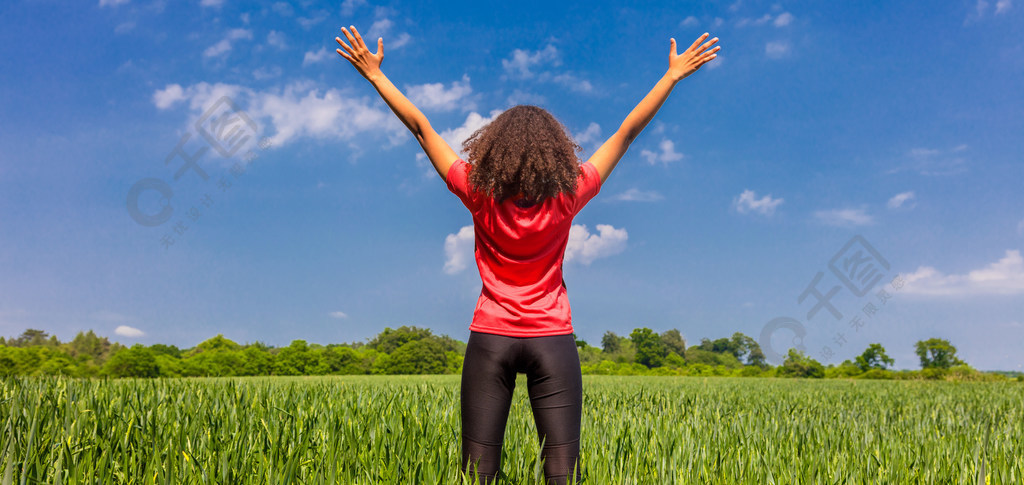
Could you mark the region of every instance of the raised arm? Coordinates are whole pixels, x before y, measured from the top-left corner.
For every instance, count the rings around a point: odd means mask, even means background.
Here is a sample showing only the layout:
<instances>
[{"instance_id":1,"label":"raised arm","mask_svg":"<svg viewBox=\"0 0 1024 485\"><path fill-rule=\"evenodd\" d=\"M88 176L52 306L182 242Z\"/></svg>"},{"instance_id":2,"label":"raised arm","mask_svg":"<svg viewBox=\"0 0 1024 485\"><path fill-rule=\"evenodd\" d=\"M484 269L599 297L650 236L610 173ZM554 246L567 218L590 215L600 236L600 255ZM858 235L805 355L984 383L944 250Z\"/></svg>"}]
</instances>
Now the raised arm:
<instances>
[{"instance_id":1,"label":"raised arm","mask_svg":"<svg viewBox=\"0 0 1024 485\"><path fill-rule=\"evenodd\" d=\"M703 44L709 35L706 33L701 36L682 54L677 54L676 42L673 37L670 41L671 49L669 59L669 67L667 71L651 90L629 114L615 133L588 159L596 168L603 184L632 142L650 121L670 94L676 83L693 73L703 65L716 57L720 47L709 48L718 41L717 37Z\"/></svg>"},{"instance_id":2,"label":"raised arm","mask_svg":"<svg viewBox=\"0 0 1024 485\"><path fill-rule=\"evenodd\" d=\"M336 52L352 63L359 73L370 82L397 117L404 123L420 144L441 178L445 181L450 167L458 158L457 154L431 126L424 114L410 101L394 85L384 74L380 68L383 57L383 38L378 38L378 48L376 53L370 53L357 30L353 25L350 32L343 27L342 31L351 45L347 44L337 36L335 41L343 47Z\"/></svg>"}]
</instances>

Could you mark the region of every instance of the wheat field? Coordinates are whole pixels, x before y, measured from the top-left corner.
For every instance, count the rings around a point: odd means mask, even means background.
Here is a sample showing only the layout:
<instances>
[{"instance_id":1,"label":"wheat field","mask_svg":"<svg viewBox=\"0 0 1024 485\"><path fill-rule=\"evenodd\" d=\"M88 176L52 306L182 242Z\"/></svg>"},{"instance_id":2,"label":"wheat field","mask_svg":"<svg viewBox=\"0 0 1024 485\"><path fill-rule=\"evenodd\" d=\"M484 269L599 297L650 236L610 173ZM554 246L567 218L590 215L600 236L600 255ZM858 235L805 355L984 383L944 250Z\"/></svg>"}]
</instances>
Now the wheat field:
<instances>
[{"instance_id":1,"label":"wheat field","mask_svg":"<svg viewBox=\"0 0 1024 485\"><path fill-rule=\"evenodd\" d=\"M57 378L7 378L0 381L0 484L70 483L122 484L277 484L281 483L428 484L472 483L460 473L459 375L439 376L347 376L335 377L113 380L80 380ZM767 484L1024 483L1024 385L1013 383L824 380L668 377L584 376L584 409L581 448L585 484L748 483ZM506 432L501 471L509 484L543 483L536 431L526 391L525 376L520 374Z\"/></svg>"}]
</instances>

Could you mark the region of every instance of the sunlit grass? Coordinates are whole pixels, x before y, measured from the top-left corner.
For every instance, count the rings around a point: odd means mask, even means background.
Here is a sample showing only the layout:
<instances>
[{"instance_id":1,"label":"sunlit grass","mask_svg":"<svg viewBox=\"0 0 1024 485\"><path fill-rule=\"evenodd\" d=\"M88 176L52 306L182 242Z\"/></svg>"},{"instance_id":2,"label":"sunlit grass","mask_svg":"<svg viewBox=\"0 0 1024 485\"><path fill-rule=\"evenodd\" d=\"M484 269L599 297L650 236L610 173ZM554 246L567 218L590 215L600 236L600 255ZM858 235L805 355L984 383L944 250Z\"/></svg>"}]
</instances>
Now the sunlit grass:
<instances>
[{"instance_id":1,"label":"sunlit grass","mask_svg":"<svg viewBox=\"0 0 1024 485\"><path fill-rule=\"evenodd\" d=\"M144 483L167 484L214 483L392 483L447 484L460 482L459 376L379 376L126 380L10 379L0 380L0 483ZM673 483L980 483L1024 483L1024 385L1015 382L987 383L584 376L582 459L588 484ZM506 434L502 468L511 483L540 483L537 438L524 378L520 374Z\"/></svg>"}]
</instances>

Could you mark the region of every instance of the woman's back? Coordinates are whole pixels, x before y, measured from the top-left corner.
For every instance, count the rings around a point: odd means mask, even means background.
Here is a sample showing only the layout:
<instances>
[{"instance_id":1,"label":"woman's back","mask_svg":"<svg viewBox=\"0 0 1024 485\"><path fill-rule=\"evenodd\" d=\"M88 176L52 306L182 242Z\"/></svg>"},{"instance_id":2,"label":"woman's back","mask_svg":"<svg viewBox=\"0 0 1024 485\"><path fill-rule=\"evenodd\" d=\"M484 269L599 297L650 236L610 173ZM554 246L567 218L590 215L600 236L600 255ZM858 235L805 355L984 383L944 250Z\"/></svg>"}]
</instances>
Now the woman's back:
<instances>
[{"instance_id":1,"label":"woman's back","mask_svg":"<svg viewBox=\"0 0 1024 485\"><path fill-rule=\"evenodd\" d=\"M513 197L500 201L470 187L468 176L473 166L460 159L452 165L446 179L449 190L456 194L472 214L474 223L475 256L483 285L469 330L521 337L560 335L572 333L571 314L568 298L562 282L562 263L573 218L600 190L601 180L593 164L583 163L577 180L575 193L563 192L532 205L522 204L522 197Z\"/></svg>"}]
</instances>

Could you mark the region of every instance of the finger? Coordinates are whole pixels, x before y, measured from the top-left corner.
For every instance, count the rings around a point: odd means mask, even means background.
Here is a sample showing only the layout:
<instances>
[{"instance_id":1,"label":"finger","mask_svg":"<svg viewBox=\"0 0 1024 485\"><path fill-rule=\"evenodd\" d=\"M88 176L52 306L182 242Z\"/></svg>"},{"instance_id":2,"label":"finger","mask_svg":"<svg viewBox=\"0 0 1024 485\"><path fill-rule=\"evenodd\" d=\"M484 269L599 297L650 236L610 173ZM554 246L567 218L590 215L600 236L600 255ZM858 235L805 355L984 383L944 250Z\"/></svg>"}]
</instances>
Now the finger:
<instances>
[{"instance_id":1,"label":"finger","mask_svg":"<svg viewBox=\"0 0 1024 485\"><path fill-rule=\"evenodd\" d=\"M366 49L366 46L361 36L358 32L355 26L350 26L353 33L358 42L360 47Z\"/></svg>"},{"instance_id":2,"label":"finger","mask_svg":"<svg viewBox=\"0 0 1024 485\"><path fill-rule=\"evenodd\" d=\"M354 37L353 36L346 28L342 27L341 31L342 30L349 42L351 44L353 48L353 53L358 44Z\"/></svg>"},{"instance_id":3,"label":"finger","mask_svg":"<svg viewBox=\"0 0 1024 485\"><path fill-rule=\"evenodd\" d=\"M378 40L378 49L376 54L374 55L378 56L382 56L383 54L383 40L381 36Z\"/></svg>"},{"instance_id":4,"label":"finger","mask_svg":"<svg viewBox=\"0 0 1024 485\"><path fill-rule=\"evenodd\" d=\"M694 50L697 46L707 38L709 34L705 33L693 42L693 44L686 50L690 51Z\"/></svg>"},{"instance_id":5,"label":"finger","mask_svg":"<svg viewBox=\"0 0 1024 485\"><path fill-rule=\"evenodd\" d=\"M352 60L354 59L345 53L340 49L336 49L336 52L344 58L350 61L354 61Z\"/></svg>"},{"instance_id":6,"label":"finger","mask_svg":"<svg viewBox=\"0 0 1024 485\"><path fill-rule=\"evenodd\" d=\"M716 54L720 49L721 48L717 46L712 49L706 51L701 54L702 56L706 57L710 55L716 55Z\"/></svg>"},{"instance_id":7,"label":"finger","mask_svg":"<svg viewBox=\"0 0 1024 485\"><path fill-rule=\"evenodd\" d=\"M702 45L700 48L695 51L698 54L703 52L718 41L717 37Z\"/></svg>"},{"instance_id":8,"label":"finger","mask_svg":"<svg viewBox=\"0 0 1024 485\"><path fill-rule=\"evenodd\" d=\"M344 50L350 55L354 56L354 49L350 47L343 41L338 37L336 37L336 42L341 45Z\"/></svg>"},{"instance_id":9,"label":"finger","mask_svg":"<svg viewBox=\"0 0 1024 485\"><path fill-rule=\"evenodd\" d=\"M673 38L670 39L671 49L671 55L674 57L678 55L677 52L677 47L676 40Z\"/></svg>"}]
</instances>

